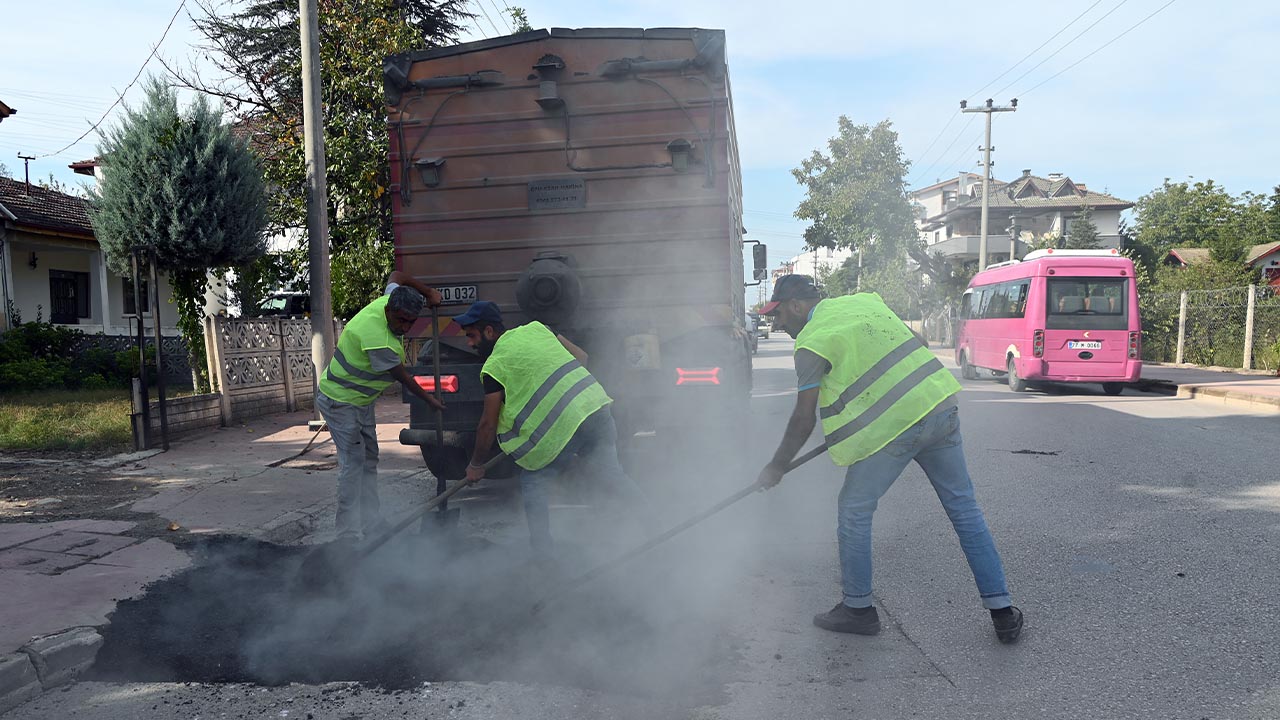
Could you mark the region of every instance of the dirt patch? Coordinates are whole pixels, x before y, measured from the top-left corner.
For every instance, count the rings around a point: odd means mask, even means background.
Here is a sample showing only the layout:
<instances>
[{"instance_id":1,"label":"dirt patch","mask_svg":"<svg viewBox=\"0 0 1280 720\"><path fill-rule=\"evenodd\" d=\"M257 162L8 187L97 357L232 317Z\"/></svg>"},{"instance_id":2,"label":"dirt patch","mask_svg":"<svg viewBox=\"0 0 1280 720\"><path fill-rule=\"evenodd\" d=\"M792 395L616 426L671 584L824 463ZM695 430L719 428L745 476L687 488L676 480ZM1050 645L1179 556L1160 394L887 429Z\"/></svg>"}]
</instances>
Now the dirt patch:
<instances>
[{"instance_id":1,"label":"dirt patch","mask_svg":"<svg viewBox=\"0 0 1280 720\"><path fill-rule=\"evenodd\" d=\"M308 549L279 546L240 538L218 537L195 542L196 564L187 571L153 584L144 597L120 603L103 632L105 642L90 678L108 681L299 683L355 681L390 689L413 687L430 680L511 681L562 685L651 697L660 704L678 699L703 703L717 699L722 679L708 677L708 668L724 664L706 662L706 642L693 647L689 629L655 619L644 609L630 606L625 593L589 594L549 607L535 618L528 610L545 591L549 571L533 568L523 551L474 539L458 541L446 548L402 537L355 570L345 590L314 593L295 582L296 571Z\"/></svg>"},{"instance_id":2,"label":"dirt patch","mask_svg":"<svg viewBox=\"0 0 1280 720\"><path fill-rule=\"evenodd\" d=\"M158 478L121 476L121 469L95 465L93 461L101 459L101 455L90 454L52 459L44 456L7 453L0 457L0 522L41 522L72 519L106 519L143 521L153 517L129 511L130 505L155 493Z\"/></svg>"}]
</instances>

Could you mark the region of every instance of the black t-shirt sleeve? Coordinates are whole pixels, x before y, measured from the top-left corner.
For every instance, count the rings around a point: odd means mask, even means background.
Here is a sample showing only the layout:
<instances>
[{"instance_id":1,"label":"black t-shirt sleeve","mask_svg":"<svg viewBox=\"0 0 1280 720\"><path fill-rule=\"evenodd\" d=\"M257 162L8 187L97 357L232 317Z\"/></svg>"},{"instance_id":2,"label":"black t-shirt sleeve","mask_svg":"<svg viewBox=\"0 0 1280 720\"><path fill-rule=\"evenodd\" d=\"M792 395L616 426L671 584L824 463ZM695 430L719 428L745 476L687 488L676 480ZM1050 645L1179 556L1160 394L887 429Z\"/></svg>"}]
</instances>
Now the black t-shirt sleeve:
<instances>
[{"instance_id":1,"label":"black t-shirt sleeve","mask_svg":"<svg viewBox=\"0 0 1280 720\"><path fill-rule=\"evenodd\" d=\"M504 392L504 387L497 380L486 374L482 374L483 389L485 394L489 394L499 392Z\"/></svg>"}]
</instances>

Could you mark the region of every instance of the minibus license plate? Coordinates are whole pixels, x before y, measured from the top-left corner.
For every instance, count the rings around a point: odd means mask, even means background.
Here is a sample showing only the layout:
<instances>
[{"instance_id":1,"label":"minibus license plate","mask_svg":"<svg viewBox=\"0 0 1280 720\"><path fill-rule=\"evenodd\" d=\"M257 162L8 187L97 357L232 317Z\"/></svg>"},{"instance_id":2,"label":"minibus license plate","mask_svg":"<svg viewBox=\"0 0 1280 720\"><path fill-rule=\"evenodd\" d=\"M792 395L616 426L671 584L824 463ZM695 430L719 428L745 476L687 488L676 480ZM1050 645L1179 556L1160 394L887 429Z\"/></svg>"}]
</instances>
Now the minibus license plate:
<instances>
[{"instance_id":1,"label":"minibus license plate","mask_svg":"<svg viewBox=\"0 0 1280 720\"><path fill-rule=\"evenodd\" d=\"M477 286L473 285L465 285L461 286L444 286L436 288L441 294L444 304L458 304L471 303L477 301Z\"/></svg>"},{"instance_id":2,"label":"minibus license plate","mask_svg":"<svg viewBox=\"0 0 1280 720\"><path fill-rule=\"evenodd\" d=\"M1102 349L1102 341L1068 341L1068 349L1091 350L1098 350Z\"/></svg>"}]
</instances>

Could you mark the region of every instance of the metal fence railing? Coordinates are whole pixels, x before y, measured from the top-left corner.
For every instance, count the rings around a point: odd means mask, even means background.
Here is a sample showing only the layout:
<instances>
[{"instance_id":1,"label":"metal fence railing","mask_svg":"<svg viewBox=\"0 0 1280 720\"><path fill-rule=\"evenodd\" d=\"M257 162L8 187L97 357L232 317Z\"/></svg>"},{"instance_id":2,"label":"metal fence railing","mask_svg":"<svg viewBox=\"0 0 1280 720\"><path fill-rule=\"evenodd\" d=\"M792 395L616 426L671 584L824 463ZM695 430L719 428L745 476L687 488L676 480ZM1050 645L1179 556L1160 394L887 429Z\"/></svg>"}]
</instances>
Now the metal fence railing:
<instances>
[{"instance_id":1,"label":"metal fence railing","mask_svg":"<svg viewBox=\"0 0 1280 720\"><path fill-rule=\"evenodd\" d=\"M1280 292L1269 286L1250 285L1217 289L1148 294L1139 299L1144 335L1143 360L1275 371L1280 365Z\"/></svg>"}]
</instances>

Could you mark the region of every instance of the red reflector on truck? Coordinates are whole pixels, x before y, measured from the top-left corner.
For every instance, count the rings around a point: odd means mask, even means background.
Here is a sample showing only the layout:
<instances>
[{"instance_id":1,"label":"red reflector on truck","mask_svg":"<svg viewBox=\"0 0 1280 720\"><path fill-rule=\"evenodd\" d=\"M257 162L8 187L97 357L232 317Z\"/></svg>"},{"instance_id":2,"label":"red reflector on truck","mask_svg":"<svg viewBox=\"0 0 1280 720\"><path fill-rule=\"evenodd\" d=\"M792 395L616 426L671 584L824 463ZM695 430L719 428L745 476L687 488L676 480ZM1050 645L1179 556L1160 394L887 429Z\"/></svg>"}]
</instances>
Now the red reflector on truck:
<instances>
[{"instance_id":1,"label":"red reflector on truck","mask_svg":"<svg viewBox=\"0 0 1280 720\"><path fill-rule=\"evenodd\" d=\"M456 375L441 375L441 392L454 393L458 391L458 379ZM416 376L415 379L418 385L423 389L429 392L435 392L435 380L434 376Z\"/></svg>"},{"instance_id":2,"label":"red reflector on truck","mask_svg":"<svg viewBox=\"0 0 1280 720\"><path fill-rule=\"evenodd\" d=\"M717 374L721 371L719 367L713 368L693 368L689 369L681 368L676 368L677 376L676 386L691 384L707 384L720 385L720 380Z\"/></svg>"}]
</instances>

